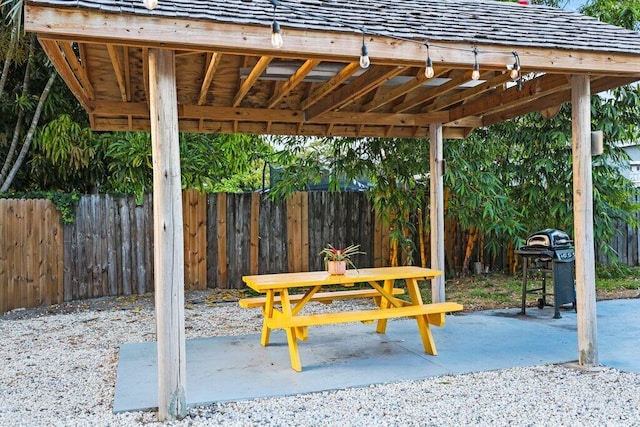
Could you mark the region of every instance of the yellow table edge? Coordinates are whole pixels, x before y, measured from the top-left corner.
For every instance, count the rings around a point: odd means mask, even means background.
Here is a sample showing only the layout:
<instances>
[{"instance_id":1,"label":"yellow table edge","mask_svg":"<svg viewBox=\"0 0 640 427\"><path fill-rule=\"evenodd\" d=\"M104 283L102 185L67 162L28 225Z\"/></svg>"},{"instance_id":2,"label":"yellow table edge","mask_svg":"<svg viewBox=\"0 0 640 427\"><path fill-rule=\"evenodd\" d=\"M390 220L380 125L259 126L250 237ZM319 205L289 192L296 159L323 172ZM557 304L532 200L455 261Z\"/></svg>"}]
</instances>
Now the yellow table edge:
<instances>
[{"instance_id":1,"label":"yellow table edge","mask_svg":"<svg viewBox=\"0 0 640 427\"><path fill-rule=\"evenodd\" d=\"M325 271L302 272L296 273L280 273L260 275L253 275L243 276L242 279L249 287L258 292L265 292L270 289L288 287L303 287L319 285L340 285L363 282L400 279L432 279L442 274L442 271L413 266L403 266L401 267L390 267L368 268L353 270L347 270L346 275L331 275Z\"/></svg>"}]
</instances>

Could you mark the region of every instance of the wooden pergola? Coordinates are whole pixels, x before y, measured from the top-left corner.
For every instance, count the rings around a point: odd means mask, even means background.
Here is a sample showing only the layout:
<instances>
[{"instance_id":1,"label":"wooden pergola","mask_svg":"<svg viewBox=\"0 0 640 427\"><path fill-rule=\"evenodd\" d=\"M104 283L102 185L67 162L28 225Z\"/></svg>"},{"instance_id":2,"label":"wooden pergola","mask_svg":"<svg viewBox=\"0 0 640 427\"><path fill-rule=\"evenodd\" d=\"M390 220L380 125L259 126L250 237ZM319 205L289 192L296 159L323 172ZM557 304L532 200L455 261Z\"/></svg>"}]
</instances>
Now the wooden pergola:
<instances>
[{"instance_id":1,"label":"wooden pergola","mask_svg":"<svg viewBox=\"0 0 640 427\"><path fill-rule=\"evenodd\" d=\"M598 364L596 324L591 161L590 95L640 80L640 35L578 14L553 8L482 0L226 0L221 2L190 0L163 1L152 11L144 7L142 0L26 0L25 30L37 33L39 41L64 81L87 111L93 130L151 130L153 145L154 187L155 276L159 378L159 419L181 418L185 413L185 359L181 189L178 144L178 132L240 133L315 136L430 138L432 268L444 270L442 154L443 139L466 137L475 129L534 112L552 114L565 102L573 103L573 160L579 364L590 366ZM271 44L272 24L277 19L285 43L279 49ZM434 301L445 300L443 280L433 280ZM358 62L365 46L372 65L363 69ZM433 77L426 77L427 57L433 64Z\"/></svg>"}]
</instances>

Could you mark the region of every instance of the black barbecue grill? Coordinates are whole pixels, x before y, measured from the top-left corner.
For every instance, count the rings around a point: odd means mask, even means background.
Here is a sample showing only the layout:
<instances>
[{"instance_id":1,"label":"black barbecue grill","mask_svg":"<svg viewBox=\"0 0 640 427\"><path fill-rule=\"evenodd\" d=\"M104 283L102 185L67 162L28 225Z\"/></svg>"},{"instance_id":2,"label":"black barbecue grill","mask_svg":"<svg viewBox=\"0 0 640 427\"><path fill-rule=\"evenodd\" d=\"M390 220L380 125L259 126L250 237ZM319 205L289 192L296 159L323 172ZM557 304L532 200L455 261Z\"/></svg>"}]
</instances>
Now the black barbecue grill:
<instances>
[{"instance_id":1,"label":"black barbecue grill","mask_svg":"<svg viewBox=\"0 0 640 427\"><path fill-rule=\"evenodd\" d=\"M538 295L538 308L542 309L547 303L547 296L553 295L554 303L554 318L560 318L560 307L567 304L573 304L574 309L576 304L574 281L574 271L575 251L573 247L573 242L565 232L555 229L545 229L530 235L526 240L526 244L514 252L523 257L523 280L521 314L526 314L526 297L530 294ZM529 275L536 272L541 281L541 286L529 289L528 282ZM547 293L547 274L550 274L553 281L553 293Z\"/></svg>"}]
</instances>

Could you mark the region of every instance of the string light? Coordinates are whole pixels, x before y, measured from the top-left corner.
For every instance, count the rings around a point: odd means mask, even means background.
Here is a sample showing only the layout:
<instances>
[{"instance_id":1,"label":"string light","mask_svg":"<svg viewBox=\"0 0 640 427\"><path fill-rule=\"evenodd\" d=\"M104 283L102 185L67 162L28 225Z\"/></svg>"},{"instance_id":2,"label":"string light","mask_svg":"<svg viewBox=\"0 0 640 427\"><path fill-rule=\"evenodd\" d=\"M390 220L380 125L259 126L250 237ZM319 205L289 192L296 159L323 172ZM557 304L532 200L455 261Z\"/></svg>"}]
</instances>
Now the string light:
<instances>
[{"instance_id":1,"label":"string light","mask_svg":"<svg viewBox=\"0 0 640 427\"><path fill-rule=\"evenodd\" d=\"M365 69L369 67L370 65L370 60L365 42L365 32L363 28L362 32L363 36L363 40L361 50L361 54L359 62L361 67L361 68Z\"/></svg>"},{"instance_id":2,"label":"string light","mask_svg":"<svg viewBox=\"0 0 640 427\"><path fill-rule=\"evenodd\" d=\"M279 23L275 20L274 20L272 24L272 30L271 43L274 48L281 48L283 45L283 39L282 37Z\"/></svg>"},{"instance_id":3,"label":"string light","mask_svg":"<svg viewBox=\"0 0 640 427\"><path fill-rule=\"evenodd\" d=\"M515 61L513 65L507 65L507 69L510 70L510 76L512 80L517 80L520 75L520 71L521 69L519 56L517 52L513 50L512 54L514 57Z\"/></svg>"},{"instance_id":4,"label":"string light","mask_svg":"<svg viewBox=\"0 0 640 427\"><path fill-rule=\"evenodd\" d=\"M425 76L428 80L429 79L433 78L435 74L432 60L430 56L429 47L430 47L428 41L425 45L427 49L427 57L425 67L426 65L425 72Z\"/></svg>"},{"instance_id":5,"label":"string light","mask_svg":"<svg viewBox=\"0 0 640 427\"><path fill-rule=\"evenodd\" d=\"M150 10L152 10L156 8L158 4L158 0L143 0L143 2L146 8Z\"/></svg>"},{"instance_id":6,"label":"string light","mask_svg":"<svg viewBox=\"0 0 640 427\"><path fill-rule=\"evenodd\" d=\"M474 47L473 50L474 56L474 60L473 71L471 76L473 80L477 80L480 78L480 74L478 60L478 51L476 47Z\"/></svg>"},{"instance_id":7,"label":"string light","mask_svg":"<svg viewBox=\"0 0 640 427\"><path fill-rule=\"evenodd\" d=\"M270 0L274 7L273 14L273 19L271 27L272 32L271 35L271 43L273 47L278 49L283 46L283 39L281 33L280 25L276 19L276 15L277 7L279 3L277 0Z\"/></svg>"},{"instance_id":8,"label":"string light","mask_svg":"<svg viewBox=\"0 0 640 427\"><path fill-rule=\"evenodd\" d=\"M366 35L364 27L357 27L352 24L343 22L338 19L334 18L289 4L284 3L278 0L268 0L274 7L274 15L271 27L272 33L272 44L275 48L279 48L283 45L280 26L276 19L276 10L277 6L281 6L290 10L296 14L302 16L306 16L324 20L332 23L336 27L347 28L356 31L361 31L363 38L361 49L360 61L360 65L364 70L370 66L370 60L365 40ZM390 34L386 33L381 33L377 35L391 38L405 42L414 43L422 43L427 49L427 57L425 63L425 76L430 79L434 77L435 73L429 51L430 45L429 43ZM506 67L509 72L510 77L514 80L521 81L521 71L520 60L517 52L511 51L515 61L513 65L507 63ZM472 51L474 55L473 71L471 77L474 80L480 80L480 69L478 61L479 50L474 46ZM448 46L438 46L439 48L453 50L466 51L466 49ZM483 51L483 53L496 53L500 54L507 53L498 51ZM149 3L153 3L157 4L157 0L144 0L145 4ZM376 35L374 31L372 34Z\"/></svg>"}]
</instances>

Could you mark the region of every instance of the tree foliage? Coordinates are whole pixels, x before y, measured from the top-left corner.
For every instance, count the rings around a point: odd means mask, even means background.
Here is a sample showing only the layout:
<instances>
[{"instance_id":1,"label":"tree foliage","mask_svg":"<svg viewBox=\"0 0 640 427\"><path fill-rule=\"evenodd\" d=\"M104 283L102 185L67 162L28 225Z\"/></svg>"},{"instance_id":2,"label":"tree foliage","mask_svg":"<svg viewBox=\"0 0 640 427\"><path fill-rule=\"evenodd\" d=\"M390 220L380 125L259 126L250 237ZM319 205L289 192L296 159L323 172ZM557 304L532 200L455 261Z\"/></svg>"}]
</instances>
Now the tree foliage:
<instances>
[{"instance_id":1,"label":"tree foliage","mask_svg":"<svg viewBox=\"0 0 640 427\"><path fill-rule=\"evenodd\" d=\"M38 126L55 118L62 112L75 115L82 110L61 80L56 78L57 74L51 67L46 56L42 51L34 35L25 35L22 31L22 15L23 1L5 0L0 3L0 14L2 22L0 26L0 59L1 63L0 88L0 165L0 191L28 189L30 178L28 172L22 165L30 160L31 144L38 130Z\"/></svg>"},{"instance_id":2,"label":"tree foliage","mask_svg":"<svg viewBox=\"0 0 640 427\"><path fill-rule=\"evenodd\" d=\"M180 148L182 183L182 188L192 188L204 192L235 192L252 191L260 187L263 158L269 155L272 150L262 137L243 135L180 134ZM149 133L135 132L116 132L102 135L100 139L105 153L105 160L109 174L105 186L105 191L129 194L134 194L139 198L152 190L153 169L151 147L151 138Z\"/></svg>"}]
</instances>

